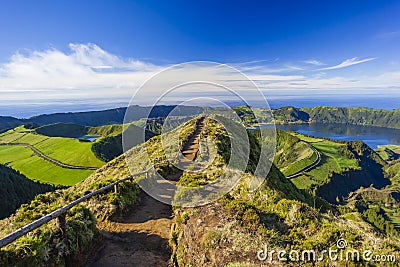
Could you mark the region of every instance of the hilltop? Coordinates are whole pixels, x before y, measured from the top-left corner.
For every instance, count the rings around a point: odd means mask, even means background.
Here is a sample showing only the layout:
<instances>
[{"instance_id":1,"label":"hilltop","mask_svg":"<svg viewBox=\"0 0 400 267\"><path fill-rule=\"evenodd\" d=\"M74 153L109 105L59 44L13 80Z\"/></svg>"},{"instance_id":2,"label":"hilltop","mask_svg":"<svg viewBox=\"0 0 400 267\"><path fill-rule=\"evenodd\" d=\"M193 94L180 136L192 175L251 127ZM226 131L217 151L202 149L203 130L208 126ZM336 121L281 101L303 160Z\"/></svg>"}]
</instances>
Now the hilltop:
<instances>
[{"instance_id":1,"label":"hilltop","mask_svg":"<svg viewBox=\"0 0 400 267\"><path fill-rule=\"evenodd\" d=\"M266 245L273 248L300 249L314 248L318 250L334 248L338 238L345 238L351 248L361 249L368 246L372 240L377 242L375 249L381 253L395 253L400 240L394 234L390 238L379 232L357 212L340 214L323 200L299 189L274 166L259 188L255 192L248 191L248 186L253 176L252 168L258 159L260 142L250 133L251 153L249 165L245 175L233 190L214 203L194 208L184 208L174 207L173 214L174 227L171 233L172 261L180 266L220 266L231 264L230 266L257 266L261 263L256 259L256 253ZM133 214L140 204L140 191L136 184L128 182L121 185L119 193L109 192L90 200L68 212L67 221L70 247L64 247L55 220L37 230L31 235L21 238L1 251L1 263L11 264L17 260L22 264L45 265L58 264L63 261L62 256L67 252L74 256L75 260L82 261L84 255L99 235L98 222L118 220L118 214ZM125 158L130 162L132 171L142 171L154 163L162 162L166 159L160 145L161 137L169 150L175 143L178 135L184 144L195 131L196 120L192 120L161 136L156 136L150 139L144 144L139 144L126 153L109 162L83 181L70 188L38 196L29 205L24 205L12 216L0 222L2 236L73 200L86 193L130 174ZM209 137L216 145L215 161L201 173L194 173L189 170L181 174L179 184L192 186L200 182L206 184L215 180L227 166L229 149L227 142L231 138L219 123L209 120L203 137ZM159 172L165 174L173 174L176 170L166 163L157 167ZM275 266L281 264L275 261L270 264ZM152 162L146 160L148 153ZM302 266L311 266L309 262Z\"/></svg>"},{"instance_id":2,"label":"hilltop","mask_svg":"<svg viewBox=\"0 0 400 267\"><path fill-rule=\"evenodd\" d=\"M400 109L388 110L359 107L357 108L318 106L310 108L298 108L290 106L272 109L271 108L276 124L307 123L337 123L361 125L367 125L383 127L400 129ZM31 117L31 118L20 119L12 117L0 116L0 133L21 125L32 123L38 126L59 123L76 124L84 126L97 126L123 123L126 110L126 106L120 108L97 111L77 112L46 114ZM159 105L154 107L140 106L132 106L132 115L129 122L138 121L147 117L153 119L166 117L173 110L181 116L192 116L201 113L205 108L197 106L176 106L172 105L168 106ZM271 123L270 110L263 108L253 108L254 114L249 107L241 106L232 107L245 124L252 125L259 123ZM260 121L256 122L255 114Z\"/></svg>"},{"instance_id":3,"label":"hilltop","mask_svg":"<svg viewBox=\"0 0 400 267\"><path fill-rule=\"evenodd\" d=\"M45 114L22 119L12 117L0 116L0 133L21 125L33 123L38 126L60 123L69 124L75 124L83 126L98 126L116 124L123 124L125 115L127 108L125 107L96 111L76 112ZM130 106L133 115L129 118L133 121L145 118L152 118L165 117L173 111L173 110L182 116L189 116L199 114L204 108L192 106L158 105L154 107L144 106Z\"/></svg>"},{"instance_id":4,"label":"hilltop","mask_svg":"<svg viewBox=\"0 0 400 267\"><path fill-rule=\"evenodd\" d=\"M332 204L343 203L347 197L349 193L354 191L362 187L368 187L372 185L376 188L380 189L391 184L385 173L385 169L387 164L376 152L361 141L338 141L325 138L317 138L293 132L278 131L277 138L277 150L275 161L277 165L287 176L296 170L300 170L305 166L311 165L315 161L316 157L315 152L319 153L321 158L316 166L305 172L300 173L290 180L300 189L313 191L320 196Z\"/></svg>"},{"instance_id":5,"label":"hilltop","mask_svg":"<svg viewBox=\"0 0 400 267\"><path fill-rule=\"evenodd\" d=\"M306 108L283 107L273 111L276 123L338 123L360 125L366 125L400 129L400 109L389 110L358 107L358 108L333 107L325 106L316 106L318 107Z\"/></svg>"}]
</instances>

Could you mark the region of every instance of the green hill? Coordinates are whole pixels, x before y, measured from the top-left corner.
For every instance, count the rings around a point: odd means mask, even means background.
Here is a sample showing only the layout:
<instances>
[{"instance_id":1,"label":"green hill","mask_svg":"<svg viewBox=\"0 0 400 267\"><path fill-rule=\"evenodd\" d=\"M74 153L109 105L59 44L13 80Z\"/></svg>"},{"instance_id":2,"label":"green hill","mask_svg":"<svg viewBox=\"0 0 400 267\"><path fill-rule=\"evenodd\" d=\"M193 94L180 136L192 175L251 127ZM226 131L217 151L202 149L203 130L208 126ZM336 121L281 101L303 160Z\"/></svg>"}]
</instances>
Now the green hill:
<instances>
[{"instance_id":1,"label":"green hill","mask_svg":"<svg viewBox=\"0 0 400 267\"><path fill-rule=\"evenodd\" d=\"M35 129L36 133L47 136L56 137L66 137L75 138L85 136L87 135L92 136L107 136L120 134L122 131L122 124L115 124L107 125L92 127L88 126L84 126L72 123L55 123L51 124L42 126Z\"/></svg>"},{"instance_id":2,"label":"green hill","mask_svg":"<svg viewBox=\"0 0 400 267\"><path fill-rule=\"evenodd\" d=\"M285 131L277 130L277 137L276 156L275 154L274 162L281 172L287 176L291 175L314 163L317 159L317 155L307 142L302 141L297 137Z\"/></svg>"},{"instance_id":3,"label":"green hill","mask_svg":"<svg viewBox=\"0 0 400 267\"><path fill-rule=\"evenodd\" d=\"M390 110L379 109L363 108L341 108L331 107L320 106L312 108L302 108L301 110L305 112L310 115L309 121L313 122L326 123L344 123L362 125L369 125L385 127L390 128L400 128L400 109Z\"/></svg>"},{"instance_id":4,"label":"green hill","mask_svg":"<svg viewBox=\"0 0 400 267\"><path fill-rule=\"evenodd\" d=\"M361 107L355 108L320 106L309 108L297 108L289 106L272 110L276 123L282 124L299 123L340 123L345 124L366 125L383 127L400 129L400 109L389 110L366 108ZM253 110L257 114L262 114L264 109L261 108L257 108ZM268 122L261 119L260 123Z\"/></svg>"},{"instance_id":5,"label":"green hill","mask_svg":"<svg viewBox=\"0 0 400 267\"><path fill-rule=\"evenodd\" d=\"M62 163L75 166L101 167L105 163L92 152L92 142L84 142L75 138L53 137L38 134L32 129L26 129L23 125L1 134L0 135L0 163L7 164L11 167L19 171L30 179L53 184L72 185L81 180L89 176L94 170L64 168L44 158L45 156ZM32 150L32 146L44 155L40 156Z\"/></svg>"},{"instance_id":6,"label":"green hill","mask_svg":"<svg viewBox=\"0 0 400 267\"><path fill-rule=\"evenodd\" d=\"M381 157L381 158L389 162L392 161L396 160L400 158L400 146L394 145L387 145L383 146L377 146L379 147L375 150Z\"/></svg>"},{"instance_id":7,"label":"green hill","mask_svg":"<svg viewBox=\"0 0 400 267\"><path fill-rule=\"evenodd\" d=\"M8 216L17 210L21 204L30 202L36 195L55 190L56 188L52 185L35 182L29 179L20 173L4 165L0 164L0 203L3 203L0 207L0 220Z\"/></svg>"},{"instance_id":8,"label":"green hill","mask_svg":"<svg viewBox=\"0 0 400 267\"><path fill-rule=\"evenodd\" d=\"M311 157L299 161L299 155L304 154L308 147L305 143L311 145L320 153L321 157L320 163L312 169L290 180L299 188L313 191L315 189L317 194L331 203L341 202L347 197L349 193L354 191L361 187L368 187L372 184L376 188L380 189L390 184L390 180L386 178L384 170L386 164L377 153L361 141L354 141L348 142L331 140L326 138L316 138L293 132L278 131L277 154L274 160L281 171L285 172L286 166L294 166L298 169L311 162L314 158L311 153Z\"/></svg>"},{"instance_id":9,"label":"green hill","mask_svg":"<svg viewBox=\"0 0 400 267\"><path fill-rule=\"evenodd\" d=\"M87 134L89 127L71 123L55 123L36 128L35 131L38 135L39 134L52 137L71 137L71 138L83 136Z\"/></svg>"},{"instance_id":10,"label":"green hill","mask_svg":"<svg viewBox=\"0 0 400 267\"><path fill-rule=\"evenodd\" d=\"M285 107L284 107L273 110L273 113L276 123L301 123L308 122L310 119L310 115L302 110L289 106Z\"/></svg>"},{"instance_id":11,"label":"green hill","mask_svg":"<svg viewBox=\"0 0 400 267\"><path fill-rule=\"evenodd\" d=\"M386 164L378 155L377 153L361 141L355 141L351 142L347 142L343 148L339 152L350 160L352 159L356 160L358 167L337 173L336 171L332 172L329 182L324 184L318 188L317 193L333 204L339 197L339 200L344 199L348 196L350 192L354 191L361 187L368 187L372 185L376 188L379 189L383 188L391 183L390 180L385 177L384 169L383 169Z\"/></svg>"},{"instance_id":12,"label":"green hill","mask_svg":"<svg viewBox=\"0 0 400 267\"><path fill-rule=\"evenodd\" d=\"M387 165L384 169L387 175L391 180L393 185L393 187L397 188L397 190L400 190L400 160L396 160Z\"/></svg>"},{"instance_id":13,"label":"green hill","mask_svg":"<svg viewBox=\"0 0 400 267\"><path fill-rule=\"evenodd\" d=\"M122 133L110 136L105 136L107 137L101 139L93 144L92 149L93 153L99 158L106 162L110 161L123 153L122 138ZM141 136L143 133L143 129L135 125L131 124L125 129L124 133L128 135L137 136ZM141 143L141 138L137 138L132 140L132 142L125 147L132 147ZM145 140L149 139L155 135L152 131L145 130Z\"/></svg>"},{"instance_id":14,"label":"green hill","mask_svg":"<svg viewBox=\"0 0 400 267\"><path fill-rule=\"evenodd\" d=\"M399 239L395 234L389 238L384 234L379 233L356 212L351 216L339 214L322 200L298 189L274 166L259 188L255 192L248 191L249 183L253 177L252 170L259 160L260 144L256 137L249 133L251 147L249 167L246 173L233 190L214 203L194 208L184 208L174 207L174 224L172 228L170 244L173 250L173 261L181 266L258 266L263 263L256 259L256 252L267 246L272 249L301 250L314 248L319 251L331 248L336 249L336 241L340 238L346 239L349 247L361 250L370 245L371 240L376 241L374 249L383 254L398 254ZM135 183L126 182L120 185L119 193L110 191L95 197L71 210L67 215L68 248L64 245L56 222L52 221L29 235L24 236L0 251L0 265L13 265L17 262L21 265L62 265L62 257L66 252L73 257L81 257L84 250L89 247L99 233L95 223L112 219L114 215L123 213L130 208L139 208L134 206L139 190ZM80 196L116 180L131 175L126 162L130 162L132 172L138 172L148 168L151 164L165 161L165 156L161 144L161 136L155 136L145 143L134 147L126 153L114 159L83 181L70 188L38 196L30 204L22 206L14 216L0 221L0 237L76 199ZM179 183L190 186L195 184L212 182L226 169L228 160L230 137L220 124L210 119L204 136L212 139L217 148L215 160L201 173L188 170L183 173ZM164 145L167 151L174 145L177 137L184 137L184 143L194 130L195 121L190 121L163 135ZM161 173L175 172L174 167L165 164L158 167ZM314 262L295 262L303 266L313 266ZM270 263L275 266L281 264L276 260ZM331 264L327 259L320 263L326 265ZM151 158L151 162L146 160L146 154Z\"/></svg>"},{"instance_id":15,"label":"green hill","mask_svg":"<svg viewBox=\"0 0 400 267\"><path fill-rule=\"evenodd\" d=\"M1 133L8 130L23 124L23 121L13 117L1 116L0 117L0 133Z\"/></svg>"},{"instance_id":16,"label":"green hill","mask_svg":"<svg viewBox=\"0 0 400 267\"><path fill-rule=\"evenodd\" d=\"M123 124L125 113L127 108L117 108L108 110L98 111L79 112L46 114L32 117L26 120L42 125L45 125L57 123L71 123L86 126L98 126L112 124ZM134 121L142 118L146 118L149 113L149 118L166 117L174 108L176 112L182 116L197 114L202 111L202 107L182 106L168 106L160 105L155 107L137 106L130 106L130 120Z\"/></svg>"},{"instance_id":17,"label":"green hill","mask_svg":"<svg viewBox=\"0 0 400 267\"><path fill-rule=\"evenodd\" d=\"M171 242L174 249L173 260L179 266L258 266L265 263L269 266L279 266L283 263L276 260L269 262L259 262L255 256L257 251L266 247L272 250L280 249L300 251L313 248L322 249L335 248L336 241L340 238L346 239L349 246L356 249L362 247L362 243L368 244L367 236L372 234L374 238L378 238L370 224L364 220L360 213L355 213L352 220L335 213L321 200L317 198L315 203L311 196L303 191L298 190L274 165L263 183L254 193L247 190L252 177L250 170L234 189L217 202L204 206L192 208L174 208L174 223ZM217 124L208 123L208 127L212 129L208 133L218 132L219 136L210 136L217 142L225 143L228 136ZM200 178L208 177L209 171L204 174L191 174L182 175L180 183L186 185L192 184ZM251 150L255 154L260 150L255 147L260 144L255 135L250 134L250 143L254 145ZM392 240L389 251L393 251L400 242L395 233ZM292 262L293 266L314 266L314 262ZM218 152L222 158L227 147L219 146ZM321 261L321 266L330 264L329 261ZM256 159L257 155L252 155L250 159Z\"/></svg>"}]
</instances>

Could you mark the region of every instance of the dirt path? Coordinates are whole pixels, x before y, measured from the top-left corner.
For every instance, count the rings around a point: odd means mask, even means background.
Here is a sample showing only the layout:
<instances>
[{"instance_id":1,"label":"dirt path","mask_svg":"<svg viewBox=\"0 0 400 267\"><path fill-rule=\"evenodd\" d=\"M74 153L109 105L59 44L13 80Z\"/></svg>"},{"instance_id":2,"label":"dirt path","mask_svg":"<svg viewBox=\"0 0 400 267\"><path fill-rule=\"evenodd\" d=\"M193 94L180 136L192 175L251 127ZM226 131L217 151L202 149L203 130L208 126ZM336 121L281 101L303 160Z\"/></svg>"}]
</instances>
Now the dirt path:
<instances>
[{"instance_id":1,"label":"dirt path","mask_svg":"<svg viewBox=\"0 0 400 267\"><path fill-rule=\"evenodd\" d=\"M119 220L115 220L107 223L99 223L98 226L102 231L104 237L101 246L85 266L98 267L105 267L111 266L115 267L122 266L133 266L142 267L155 266L159 267L166 266L173 266L170 260L171 252L168 243L170 237L172 221L172 210L170 205L159 202L143 192L141 198L131 212ZM198 126L194 134L185 147L183 153L186 159L191 161L197 159L200 135L204 128L205 123L204 119ZM175 174L165 178L173 181L179 180L179 175Z\"/></svg>"},{"instance_id":2,"label":"dirt path","mask_svg":"<svg viewBox=\"0 0 400 267\"><path fill-rule=\"evenodd\" d=\"M171 254L168 243L172 221L172 210L170 205L159 202L143 192L141 199L137 205L133 208L132 212L120 220L104 223L98 225L104 235L103 244L97 252L92 263L86 266L96 266L100 267L117 266L168 266Z\"/></svg>"},{"instance_id":3,"label":"dirt path","mask_svg":"<svg viewBox=\"0 0 400 267\"><path fill-rule=\"evenodd\" d=\"M194 161L199 155L199 144L201 132L204 130L207 120L207 118L203 118L199 123L193 135L189 140L185 147L184 146L184 150L182 153L185 157L187 159L191 161Z\"/></svg>"}]
</instances>

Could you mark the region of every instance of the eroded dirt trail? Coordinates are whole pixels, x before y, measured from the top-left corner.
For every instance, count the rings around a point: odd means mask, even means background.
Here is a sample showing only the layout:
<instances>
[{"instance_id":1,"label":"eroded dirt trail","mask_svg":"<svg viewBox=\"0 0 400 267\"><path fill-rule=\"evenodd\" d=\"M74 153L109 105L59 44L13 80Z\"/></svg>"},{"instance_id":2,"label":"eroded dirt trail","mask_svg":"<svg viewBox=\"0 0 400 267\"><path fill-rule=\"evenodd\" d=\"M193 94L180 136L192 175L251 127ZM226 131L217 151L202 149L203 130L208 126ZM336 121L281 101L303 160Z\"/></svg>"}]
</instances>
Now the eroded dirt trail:
<instances>
[{"instance_id":1,"label":"eroded dirt trail","mask_svg":"<svg viewBox=\"0 0 400 267\"><path fill-rule=\"evenodd\" d=\"M119 220L106 223L101 223L97 226L102 230L104 236L103 245L98 251L92 263L86 266L154 266L168 266L171 253L168 246L172 221L172 211L170 206L156 200L144 193L142 193L141 199L133 209L131 213Z\"/></svg>"},{"instance_id":2,"label":"eroded dirt trail","mask_svg":"<svg viewBox=\"0 0 400 267\"><path fill-rule=\"evenodd\" d=\"M155 266L159 267L164 266L172 266L170 259L171 253L168 243L170 237L172 221L172 211L171 206L160 202L143 192L139 201L130 213L120 219L105 223L99 223L98 226L102 231L104 237L101 243L95 254L89 260L86 266L100 267L135 266ZM202 119L195 132L184 149L183 153L186 159L185 160L191 161L196 159L198 152L200 135L205 126L205 121ZM179 180L176 174L166 178L172 180Z\"/></svg>"},{"instance_id":3,"label":"eroded dirt trail","mask_svg":"<svg viewBox=\"0 0 400 267\"><path fill-rule=\"evenodd\" d=\"M195 160L198 156L199 148L199 144L201 132L203 131L207 122L207 118L205 118L200 121L193 135L189 140L187 145L184 148L183 154L187 160L191 161Z\"/></svg>"}]
</instances>

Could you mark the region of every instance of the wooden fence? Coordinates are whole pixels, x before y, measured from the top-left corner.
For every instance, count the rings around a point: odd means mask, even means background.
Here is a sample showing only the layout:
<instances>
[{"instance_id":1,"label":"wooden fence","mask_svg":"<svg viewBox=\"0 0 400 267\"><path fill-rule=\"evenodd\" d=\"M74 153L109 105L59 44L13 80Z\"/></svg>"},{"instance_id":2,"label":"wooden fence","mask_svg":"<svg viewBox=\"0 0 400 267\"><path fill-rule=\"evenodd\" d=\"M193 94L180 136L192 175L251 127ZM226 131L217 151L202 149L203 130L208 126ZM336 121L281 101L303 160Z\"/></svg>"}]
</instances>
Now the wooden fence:
<instances>
[{"instance_id":1,"label":"wooden fence","mask_svg":"<svg viewBox=\"0 0 400 267\"><path fill-rule=\"evenodd\" d=\"M133 181L134 178L138 176L145 175L147 176L149 171L154 168L162 164L164 164L167 162L162 162L154 165L145 171L134 174L111 183L80 198L50 213L27 225L22 227L6 236L0 240L0 248L1 248L11 243L17 239L30 232L40 227L50 221L54 219L58 218L60 227L63 234L66 235L66 227L65 220L66 212L75 206L89 199L94 196L102 193L108 190L113 189L118 193L118 184L128 181Z\"/></svg>"},{"instance_id":2,"label":"wooden fence","mask_svg":"<svg viewBox=\"0 0 400 267\"><path fill-rule=\"evenodd\" d=\"M143 175L148 175L149 171L158 166L163 164L167 164L170 162L161 162L153 165L146 170L121 179L109 184L82 197L58 209L19 229L1 239L0 240L0 248L1 248L11 243L17 239L30 232L40 227L50 221L54 219L58 218L59 224L63 235L66 239L66 212L75 206L89 199L94 196L102 193L108 190L113 189L118 193L118 185L129 180L132 181L135 177ZM180 144L179 150L182 154L184 144ZM178 154L176 158L177 158L181 155Z\"/></svg>"}]
</instances>

